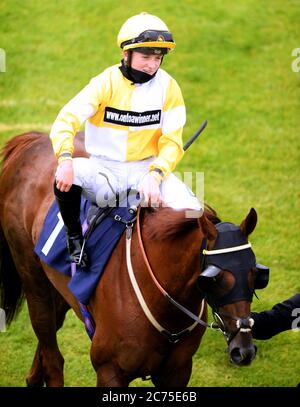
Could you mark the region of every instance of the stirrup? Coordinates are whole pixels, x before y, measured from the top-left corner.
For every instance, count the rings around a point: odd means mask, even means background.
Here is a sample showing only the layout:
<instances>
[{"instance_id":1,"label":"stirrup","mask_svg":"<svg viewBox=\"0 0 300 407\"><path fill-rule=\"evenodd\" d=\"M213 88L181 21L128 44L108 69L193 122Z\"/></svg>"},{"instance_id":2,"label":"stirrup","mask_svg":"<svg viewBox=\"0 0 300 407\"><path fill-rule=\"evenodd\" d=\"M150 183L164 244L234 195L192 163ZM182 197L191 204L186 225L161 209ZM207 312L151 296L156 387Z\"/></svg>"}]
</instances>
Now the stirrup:
<instances>
[{"instance_id":1,"label":"stirrup","mask_svg":"<svg viewBox=\"0 0 300 407\"><path fill-rule=\"evenodd\" d=\"M82 249L80 253L72 254L70 254L70 258L71 262L76 264L76 266L78 266L84 269L88 267L88 258L86 254Z\"/></svg>"},{"instance_id":2,"label":"stirrup","mask_svg":"<svg viewBox=\"0 0 300 407\"><path fill-rule=\"evenodd\" d=\"M70 260L73 263L82 268L87 268L88 264L88 257L84 250L85 245L85 241L82 242L82 240L81 236L75 237L68 237L68 248Z\"/></svg>"}]
</instances>

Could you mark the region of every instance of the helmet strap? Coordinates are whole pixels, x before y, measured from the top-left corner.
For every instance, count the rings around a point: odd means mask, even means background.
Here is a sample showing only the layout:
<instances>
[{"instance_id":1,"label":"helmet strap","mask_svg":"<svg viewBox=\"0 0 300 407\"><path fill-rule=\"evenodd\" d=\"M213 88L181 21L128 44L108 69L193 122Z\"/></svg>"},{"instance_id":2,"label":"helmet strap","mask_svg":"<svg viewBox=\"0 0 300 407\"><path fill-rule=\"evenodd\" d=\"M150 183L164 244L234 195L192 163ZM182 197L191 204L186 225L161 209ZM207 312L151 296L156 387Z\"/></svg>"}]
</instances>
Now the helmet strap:
<instances>
[{"instance_id":1,"label":"helmet strap","mask_svg":"<svg viewBox=\"0 0 300 407\"><path fill-rule=\"evenodd\" d=\"M132 50L128 50L127 53L127 59L128 60L124 61L126 65L130 68L131 68L132 54Z\"/></svg>"}]
</instances>

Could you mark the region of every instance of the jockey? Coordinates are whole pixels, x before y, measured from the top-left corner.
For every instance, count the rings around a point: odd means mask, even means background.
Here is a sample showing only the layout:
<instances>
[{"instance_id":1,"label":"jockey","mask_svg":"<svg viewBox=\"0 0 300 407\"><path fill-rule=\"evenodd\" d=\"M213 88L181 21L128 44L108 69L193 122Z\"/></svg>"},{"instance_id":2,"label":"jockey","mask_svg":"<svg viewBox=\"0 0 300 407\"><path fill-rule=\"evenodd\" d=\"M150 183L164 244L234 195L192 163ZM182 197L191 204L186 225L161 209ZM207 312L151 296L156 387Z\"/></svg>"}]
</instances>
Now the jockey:
<instances>
[{"instance_id":1,"label":"jockey","mask_svg":"<svg viewBox=\"0 0 300 407\"><path fill-rule=\"evenodd\" d=\"M61 109L52 127L50 136L55 154L58 160L54 190L56 199L66 228L69 254L72 262L79 263L83 240L80 222L80 209L81 193L100 206L105 206L116 193L130 188L138 190L145 204L156 206L161 203L176 209L190 208L200 210L199 201L184 183L171 173L184 154L182 143L182 132L186 119L185 107L181 91L176 81L165 71L160 68L164 56L176 47L173 37L167 26L160 18L145 12L130 18L124 23L119 32L117 42L122 51L123 58L121 63L108 68L98 75ZM85 147L91 158L72 158L74 136L85 121ZM81 267L87 264L86 253L82 257Z\"/></svg>"}]
</instances>

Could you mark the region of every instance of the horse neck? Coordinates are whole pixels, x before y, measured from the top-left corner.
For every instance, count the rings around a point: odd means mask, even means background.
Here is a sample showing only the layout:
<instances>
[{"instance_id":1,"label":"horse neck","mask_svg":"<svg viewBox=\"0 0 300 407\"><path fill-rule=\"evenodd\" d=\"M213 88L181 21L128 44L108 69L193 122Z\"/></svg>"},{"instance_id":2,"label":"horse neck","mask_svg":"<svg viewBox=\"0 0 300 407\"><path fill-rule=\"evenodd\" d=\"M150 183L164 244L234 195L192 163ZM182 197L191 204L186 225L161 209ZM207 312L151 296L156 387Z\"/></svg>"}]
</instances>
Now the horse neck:
<instances>
[{"instance_id":1,"label":"horse neck","mask_svg":"<svg viewBox=\"0 0 300 407\"><path fill-rule=\"evenodd\" d=\"M156 278L170 295L184 302L189 298L191 301L193 295L196 291L196 280L200 272L200 249L203 237L200 228L187 232L183 235L174 236L171 238L159 240L145 240L144 245L151 268Z\"/></svg>"}]
</instances>

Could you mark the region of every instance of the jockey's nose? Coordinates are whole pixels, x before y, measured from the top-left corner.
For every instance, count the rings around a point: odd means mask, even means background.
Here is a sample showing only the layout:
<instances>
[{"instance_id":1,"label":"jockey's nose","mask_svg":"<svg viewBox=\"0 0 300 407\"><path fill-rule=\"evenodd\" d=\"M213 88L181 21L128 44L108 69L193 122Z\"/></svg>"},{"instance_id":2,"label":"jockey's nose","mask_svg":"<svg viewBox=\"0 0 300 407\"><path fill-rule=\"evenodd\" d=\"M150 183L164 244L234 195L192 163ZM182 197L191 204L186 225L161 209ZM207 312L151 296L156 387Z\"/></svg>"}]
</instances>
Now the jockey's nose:
<instances>
[{"instance_id":1,"label":"jockey's nose","mask_svg":"<svg viewBox=\"0 0 300 407\"><path fill-rule=\"evenodd\" d=\"M157 56L153 55L151 57L147 59L146 64L147 68L151 70L151 71L155 71L159 68L161 61Z\"/></svg>"}]
</instances>

